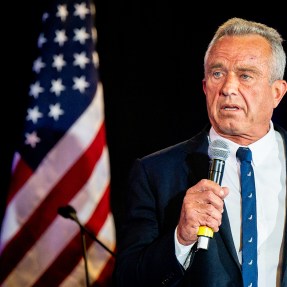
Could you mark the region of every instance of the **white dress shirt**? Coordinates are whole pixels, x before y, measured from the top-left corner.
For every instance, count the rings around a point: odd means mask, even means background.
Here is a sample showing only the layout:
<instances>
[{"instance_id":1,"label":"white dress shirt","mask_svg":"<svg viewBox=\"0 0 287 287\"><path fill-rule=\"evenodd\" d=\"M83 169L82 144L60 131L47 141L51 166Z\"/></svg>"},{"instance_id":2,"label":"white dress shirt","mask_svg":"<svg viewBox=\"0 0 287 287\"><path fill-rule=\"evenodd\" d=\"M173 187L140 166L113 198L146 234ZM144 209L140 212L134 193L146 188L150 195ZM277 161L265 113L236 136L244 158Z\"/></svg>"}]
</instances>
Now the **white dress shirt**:
<instances>
[{"instance_id":1,"label":"white dress shirt","mask_svg":"<svg viewBox=\"0 0 287 287\"><path fill-rule=\"evenodd\" d=\"M279 133L274 130L273 123L270 121L270 130L263 138L248 146L251 149L253 158L252 163L254 171L255 177L257 212L258 246L258 287L264 287L279 286L279 279L280 279L283 261L283 238L284 226L286 218L286 157L282 138ZM241 262L241 204L240 181L240 163L236 158L236 152L239 147L239 145L229 140L222 138L229 145L230 153L229 157L225 160L225 167L221 186L229 187L229 194L224 200L228 215L235 247L237 252L239 261ZM177 240L176 231L175 234L175 245L176 255L180 263L183 264L191 247L181 245ZM221 138L212 127L210 133L210 141Z\"/></svg>"}]
</instances>

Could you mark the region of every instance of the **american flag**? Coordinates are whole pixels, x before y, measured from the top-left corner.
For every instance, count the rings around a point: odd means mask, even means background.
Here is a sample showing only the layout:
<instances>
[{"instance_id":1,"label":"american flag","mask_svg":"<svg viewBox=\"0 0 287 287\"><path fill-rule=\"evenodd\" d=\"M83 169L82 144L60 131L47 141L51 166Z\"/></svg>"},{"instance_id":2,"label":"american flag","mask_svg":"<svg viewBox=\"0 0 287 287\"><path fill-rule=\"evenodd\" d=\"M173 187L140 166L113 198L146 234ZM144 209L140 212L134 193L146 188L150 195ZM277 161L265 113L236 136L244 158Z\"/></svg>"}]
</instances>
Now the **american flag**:
<instances>
[{"instance_id":1,"label":"american flag","mask_svg":"<svg viewBox=\"0 0 287 287\"><path fill-rule=\"evenodd\" d=\"M65 286L69 287L86 285L85 268L80 229L76 222L64 218L57 214L59 207L69 205L75 208L80 222L89 230L109 249L114 251L116 246L114 222L110 207L110 176L109 155L106 142L104 112L103 89L99 76L98 55L96 51L95 6L87 0L73 1L58 0L52 2L48 12L43 13L42 22L43 26L37 42L39 53L32 66L35 77L30 86L28 95L29 101L22 139L16 152L13 164L12 177L0 236L0 286L22 287L29 286ZM88 262L89 280L92 286L110 286L114 261L114 257L90 236L85 236Z\"/></svg>"}]
</instances>

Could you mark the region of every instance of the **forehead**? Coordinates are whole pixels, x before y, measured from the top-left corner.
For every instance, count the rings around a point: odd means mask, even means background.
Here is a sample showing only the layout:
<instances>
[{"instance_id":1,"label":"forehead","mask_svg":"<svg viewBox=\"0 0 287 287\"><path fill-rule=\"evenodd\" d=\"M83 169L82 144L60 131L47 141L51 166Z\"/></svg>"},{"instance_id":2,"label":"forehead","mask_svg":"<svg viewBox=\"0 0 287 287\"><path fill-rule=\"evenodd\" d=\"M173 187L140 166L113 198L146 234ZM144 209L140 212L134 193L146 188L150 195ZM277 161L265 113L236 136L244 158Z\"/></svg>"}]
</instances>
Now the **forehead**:
<instances>
[{"instance_id":1,"label":"forehead","mask_svg":"<svg viewBox=\"0 0 287 287\"><path fill-rule=\"evenodd\" d=\"M260 62L261 63L270 60L271 48L268 42L264 37L257 35L246 35L242 36L225 36L218 40L214 46L211 49L208 56L207 61L209 64L215 61L229 62L231 63L246 62L251 64Z\"/></svg>"}]
</instances>

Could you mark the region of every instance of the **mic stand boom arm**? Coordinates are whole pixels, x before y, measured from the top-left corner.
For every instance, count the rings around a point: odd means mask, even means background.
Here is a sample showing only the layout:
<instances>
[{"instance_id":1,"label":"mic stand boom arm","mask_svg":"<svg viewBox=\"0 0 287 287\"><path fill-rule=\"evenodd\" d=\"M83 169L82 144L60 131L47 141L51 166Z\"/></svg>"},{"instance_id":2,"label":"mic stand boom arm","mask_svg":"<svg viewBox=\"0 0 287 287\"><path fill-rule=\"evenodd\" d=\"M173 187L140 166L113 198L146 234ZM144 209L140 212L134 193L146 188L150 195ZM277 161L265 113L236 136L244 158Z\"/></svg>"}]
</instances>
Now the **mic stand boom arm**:
<instances>
[{"instance_id":1,"label":"mic stand boom arm","mask_svg":"<svg viewBox=\"0 0 287 287\"><path fill-rule=\"evenodd\" d=\"M59 207L58 210L58 214L65 218L68 218L76 222L79 226L81 230L81 233L86 233L96 242L100 245L108 252L114 257L117 255L99 240L97 238L93 233L86 228L82 224L79 220L77 216L76 210L70 205L66 205L68 206Z\"/></svg>"}]
</instances>

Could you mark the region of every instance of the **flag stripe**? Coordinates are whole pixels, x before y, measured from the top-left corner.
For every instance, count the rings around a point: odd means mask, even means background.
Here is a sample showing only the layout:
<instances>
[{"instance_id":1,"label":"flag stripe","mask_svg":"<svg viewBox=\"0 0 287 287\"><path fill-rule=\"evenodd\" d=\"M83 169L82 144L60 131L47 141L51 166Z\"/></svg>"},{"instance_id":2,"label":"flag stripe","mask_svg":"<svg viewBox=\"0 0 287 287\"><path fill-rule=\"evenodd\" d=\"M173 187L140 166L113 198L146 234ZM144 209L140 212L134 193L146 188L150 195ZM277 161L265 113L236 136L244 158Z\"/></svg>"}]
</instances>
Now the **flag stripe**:
<instances>
[{"instance_id":1,"label":"flag stripe","mask_svg":"<svg viewBox=\"0 0 287 287\"><path fill-rule=\"evenodd\" d=\"M24 161L18 160L15 168L13 174L13 179L15 179L11 182L10 189L7 200L7 204L9 204L9 203L17 192L19 190L20 190L25 183L28 179L33 173L32 169L28 167L28 166Z\"/></svg>"},{"instance_id":2,"label":"flag stripe","mask_svg":"<svg viewBox=\"0 0 287 287\"><path fill-rule=\"evenodd\" d=\"M96 282L93 282L95 283L90 286L95 287L100 287L98 286L105 287L109 287L113 286L112 278L110 276L111 273L112 275L114 263L114 260L111 256L108 261L106 263L103 269L99 275ZM107 277L109 278L107 281Z\"/></svg>"}]
</instances>

